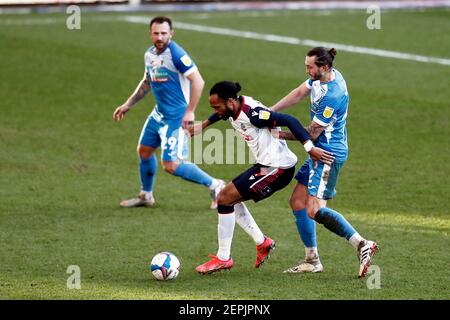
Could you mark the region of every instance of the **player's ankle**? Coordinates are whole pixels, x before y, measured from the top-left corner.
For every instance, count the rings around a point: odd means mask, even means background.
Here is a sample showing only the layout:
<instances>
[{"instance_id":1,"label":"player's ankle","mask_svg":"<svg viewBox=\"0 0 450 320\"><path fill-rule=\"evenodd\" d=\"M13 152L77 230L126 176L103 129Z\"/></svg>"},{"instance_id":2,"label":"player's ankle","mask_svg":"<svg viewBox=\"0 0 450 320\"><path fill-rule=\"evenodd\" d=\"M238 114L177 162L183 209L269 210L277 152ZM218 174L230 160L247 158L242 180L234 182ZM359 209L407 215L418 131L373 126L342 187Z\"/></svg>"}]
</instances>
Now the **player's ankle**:
<instances>
[{"instance_id":1,"label":"player's ankle","mask_svg":"<svg viewBox=\"0 0 450 320\"><path fill-rule=\"evenodd\" d=\"M145 200L149 200L153 198L153 194L152 191L141 191L141 195L143 195L143 197Z\"/></svg>"},{"instance_id":2,"label":"player's ankle","mask_svg":"<svg viewBox=\"0 0 450 320\"><path fill-rule=\"evenodd\" d=\"M220 182L220 180L215 178L212 178L212 182L210 186L208 188L209 190L213 190L217 188L219 186Z\"/></svg>"}]
</instances>

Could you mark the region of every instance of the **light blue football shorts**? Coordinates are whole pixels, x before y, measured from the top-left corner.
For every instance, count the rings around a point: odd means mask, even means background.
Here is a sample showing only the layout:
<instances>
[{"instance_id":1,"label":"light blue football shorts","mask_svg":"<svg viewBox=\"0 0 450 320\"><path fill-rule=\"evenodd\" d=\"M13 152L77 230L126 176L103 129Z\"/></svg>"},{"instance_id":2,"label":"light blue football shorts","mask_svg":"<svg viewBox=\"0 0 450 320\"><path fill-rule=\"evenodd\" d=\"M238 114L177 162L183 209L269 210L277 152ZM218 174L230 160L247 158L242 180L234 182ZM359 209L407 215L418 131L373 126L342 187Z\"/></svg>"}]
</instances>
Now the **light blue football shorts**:
<instances>
[{"instance_id":1,"label":"light blue football shorts","mask_svg":"<svg viewBox=\"0 0 450 320\"><path fill-rule=\"evenodd\" d=\"M300 183L308 187L308 194L316 197L319 199L327 200L333 198L336 193L336 189L335 189L340 171L345 162L345 161L340 162L335 160L331 166L318 161L318 166L314 169L314 163L309 157L296 174L295 179Z\"/></svg>"},{"instance_id":2,"label":"light blue football shorts","mask_svg":"<svg viewBox=\"0 0 450 320\"><path fill-rule=\"evenodd\" d=\"M178 162L187 159L188 151L188 136L181 126L181 120L157 120L151 115L149 115L142 129L138 144L155 148L161 147L162 150L161 155L162 160L165 161Z\"/></svg>"}]
</instances>

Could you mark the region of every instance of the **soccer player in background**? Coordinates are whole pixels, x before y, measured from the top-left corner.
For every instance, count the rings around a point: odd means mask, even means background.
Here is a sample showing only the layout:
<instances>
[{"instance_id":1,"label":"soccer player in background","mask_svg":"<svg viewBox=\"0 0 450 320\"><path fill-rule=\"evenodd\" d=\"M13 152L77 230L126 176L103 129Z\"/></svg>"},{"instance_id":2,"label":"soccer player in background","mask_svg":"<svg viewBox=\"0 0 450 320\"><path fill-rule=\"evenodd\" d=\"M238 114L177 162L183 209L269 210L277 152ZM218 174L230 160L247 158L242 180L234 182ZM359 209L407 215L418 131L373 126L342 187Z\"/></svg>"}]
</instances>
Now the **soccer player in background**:
<instances>
[{"instance_id":1,"label":"soccer player in background","mask_svg":"<svg viewBox=\"0 0 450 320\"><path fill-rule=\"evenodd\" d=\"M172 40L174 33L171 20L163 16L152 18L149 28L149 35L153 44L145 53L144 57L145 65L144 77L139 83L135 91L121 106L117 107L113 114L113 118L117 121L122 120L127 112L152 90L157 103L144 125L138 142L139 169L141 184L141 190L137 198L121 201L120 206L127 208L141 206L154 207L153 187L157 168L157 162L155 151L158 147L162 149L161 153L162 163L165 171L186 180L208 187L212 198L211 209L217 208L216 200L217 194L225 184L222 180L213 178L199 168L196 164L186 161L187 153L187 135L184 128L195 120L194 112L201 96L204 85L204 81L197 67L185 50Z\"/></svg>"},{"instance_id":2,"label":"soccer player in background","mask_svg":"<svg viewBox=\"0 0 450 320\"><path fill-rule=\"evenodd\" d=\"M326 206L326 201L334 196L336 192L335 188L340 170L348 157L348 150L346 126L349 98L346 83L341 73L332 66L336 53L335 48L329 49L322 47L316 47L309 51L305 59L306 72L309 78L270 108L274 112L293 106L310 94L310 112L311 124L306 128L315 145L334 154L336 159L331 165L319 162L316 167L312 159L307 159L296 175L297 183L290 199L290 205L294 214L298 231L305 247L306 258L300 264L285 271L289 273L310 272L322 272L323 268L318 253L316 235L316 228L314 220L341 237L345 237L357 251L360 263L359 277L364 277L371 262L372 257L378 248L375 242L364 239L340 213ZM296 139L290 132L282 132L278 136L283 139Z\"/></svg>"},{"instance_id":3,"label":"soccer player in background","mask_svg":"<svg viewBox=\"0 0 450 320\"><path fill-rule=\"evenodd\" d=\"M244 201L251 199L257 202L266 198L288 185L294 176L297 157L288 147L285 141L277 138L271 134L271 130L279 130L278 126L287 126L296 138L301 141L305 149L314 160L331 164L334 158L332 154L314 146L309 137L308 133L297 119L289 115L272 112L259 102L248 96L237 96L241 88L239 84L227 81L222 81L214 85L210 91L209 103L216 112L202 123L191 128L191 134L199 133L203 129L219 120L229 120L232 126L246 142L256 160L256 164L235 178L222 189L217 197L218 209L218 238L219 248L216 256L210 256L211 260L197 267L197 273L208 274L224 269L230 269L234 263L231 257L231 245L236 221L255 241L257 254L255 265L256 269L268 259L270 252L275 248L275 242L263 234L245 205Z\"/></svg>"}]
</instances>

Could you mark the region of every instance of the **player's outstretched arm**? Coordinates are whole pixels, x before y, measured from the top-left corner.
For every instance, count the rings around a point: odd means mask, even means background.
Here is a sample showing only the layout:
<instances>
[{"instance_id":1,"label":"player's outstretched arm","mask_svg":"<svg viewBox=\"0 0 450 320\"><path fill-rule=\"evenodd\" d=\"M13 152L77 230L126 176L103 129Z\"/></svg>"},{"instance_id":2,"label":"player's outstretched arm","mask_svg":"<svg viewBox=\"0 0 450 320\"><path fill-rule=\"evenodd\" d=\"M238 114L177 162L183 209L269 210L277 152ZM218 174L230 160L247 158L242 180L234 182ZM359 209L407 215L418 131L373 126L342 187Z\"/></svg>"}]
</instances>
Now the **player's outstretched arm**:
<instances>
[{"instance_id":1,"label":"player's outstretched arm","mask_svg":"<svg viewBox=\"0 0 450 320\"><path fill-rule=\"evenodd\" d=\"M150 85L147 78L146 73L144 73L144 77L143 78L139 83L137 87L133 93L127 100L127 101L120 106L116 108L113 114L113 118L117 121L119 121L123 119L125 115L125 113L129 111L132 106L134 105L144 97L147 95L150 90Z\"/></svg>"},{"instance_id":2,"label":"player's outstretched arm","mask_svg":"<svg viewBox=\"0 0 450 320\"><path fill-rule=\"evenodd\" d=\"M187 129L191 137L192 136L197 135L209 126L218 121L223 119L216 113L213 113L208 119L204 120L200 123L195 125L191 125L187 126Z\"/></svg>"},{"instance_id":3,"label":"player's outstretched arm","mask_svg":"<svg viewBox=\"0 0 450 320\"><path fill-rule=\"evenodd\" d=\"M313 141L317 140L325 128L325 127L319 124L314 121L313 120L309 126L305 128L308 132L310 136Z\"/></svg>"},{"instance_id":4,"label":"player's outstretched arm","mask_svg":"<svg viewBox=\"0 0 450 320\"><path fill-rule=\"evenodd\" d=\"M293 132L287 131L271 130L271 134L276 138L283 140L291 140L293 141L298 139L291 133Z\"/></svg>"},{"instance_id":5,"label":"player's outstretched arm","mask_svg":"<svg viewBox=\"0 0 450 320\"><path fill-rule=\"evenodd\" d=\"M298 103L303 100L306 96L310 94L311 90L306 86L306 83L302 83L302 84L293 90L287 95L280 100L274 105L269 109L276 112L277 112L292 106Z\"/></svg>"},{"instance_id":6,"label":"player's outstretched arm","mask_svg":"<svg viewBox=\"0 0 450 320\"><path fill-rule=\"evenodd\" d=\"M325 128L321 125L317 123L313 120L309 126L305 128L307 131L312 141L313 141L317 140ZM277 138L285 140L297 140L297 139L292 132L282 131L276 131L271 133Z\"/></svg>"},{"instance_id":7,"label":"player's outstretched arm","mask_svg":"<svg viewBox=\"0 0 450 320\"><path fill-rule=\"evenodd\" d=\"M291 115L278 113L261 108L254 108L258 113L251 117L251 123L258 127L264 127L287 126L297 140L298 140L303 144L306 151L314 161L320 161L330 165L334 160L333 154L320 148L314 146L307 131L297 119Z\"/></svg>"},{"instance_id":8,"label":"player's outstretched arm","mask_svg":"<svg viewBox=\"0 0 450 320\"><path fill-rule=\"evenodd\" d=\"M209 121L210 120L203 120L202 122L194 125L187 125L187 127L186 127L191 137L200 133L211 124Z\"/></svg>"}]
</instances>

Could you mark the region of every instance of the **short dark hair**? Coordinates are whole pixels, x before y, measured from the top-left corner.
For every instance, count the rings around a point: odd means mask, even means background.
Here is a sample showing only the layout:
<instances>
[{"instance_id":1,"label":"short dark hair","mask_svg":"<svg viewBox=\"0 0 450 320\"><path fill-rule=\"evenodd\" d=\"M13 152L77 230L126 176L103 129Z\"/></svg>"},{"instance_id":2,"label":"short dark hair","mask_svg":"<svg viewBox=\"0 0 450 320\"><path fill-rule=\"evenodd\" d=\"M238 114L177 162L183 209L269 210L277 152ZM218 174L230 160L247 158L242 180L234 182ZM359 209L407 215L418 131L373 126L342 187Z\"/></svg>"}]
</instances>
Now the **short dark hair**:
<instances>
[{"instance_id":1,"label":"short dark hair","mask_svg":"<svg viewBox=\"0 0 450 320\"><path fill-rule=\"evenodd\" d=\"M328 49L324 47L315 47L308 52L307 55L309 57L315 56L316 57L315 62L315 64L319 67L326 65L327 65L331 68L333 66L333 62L337 52L335 48Z\"/></svg>"},{"instance_id":2,"label":"short dark hair","mask_svg":"<svg viewBox=\"0 0 450 320\"><path fill-rule=\"evenodd\" d=\"M171 31L172 29L172 23L171 19L165 16L157 16L152 19L149 25L150 30L152 26L155 23L160 24L164 24L162 23L167 22L169 24Z\"/></svg>"},{"instance_id":3,"label":"short dark hair","mask_svg":"<svg viewBox=\"0 0 450 320\"><path fill-rule=\"evenodd\" d=\"M241 89L241 85L237 82L226 81L222 81L213 85L209 92L210 96L214 94L217 94L219 98L220 98L226 101L230 98L237 99L237 94Z\"/></svg>"}]
</instances>

